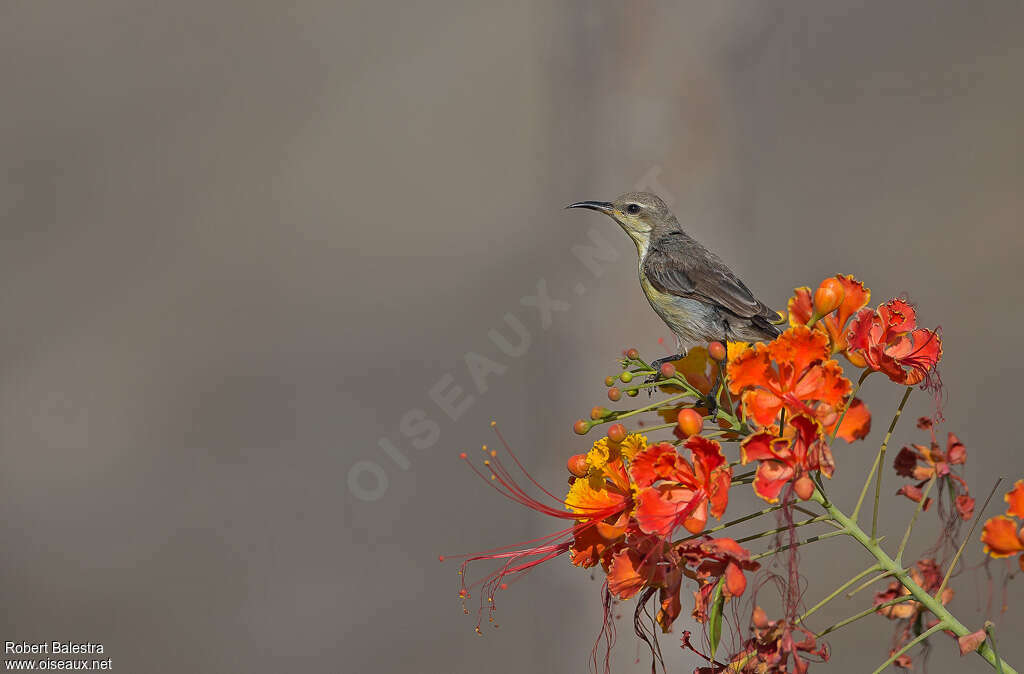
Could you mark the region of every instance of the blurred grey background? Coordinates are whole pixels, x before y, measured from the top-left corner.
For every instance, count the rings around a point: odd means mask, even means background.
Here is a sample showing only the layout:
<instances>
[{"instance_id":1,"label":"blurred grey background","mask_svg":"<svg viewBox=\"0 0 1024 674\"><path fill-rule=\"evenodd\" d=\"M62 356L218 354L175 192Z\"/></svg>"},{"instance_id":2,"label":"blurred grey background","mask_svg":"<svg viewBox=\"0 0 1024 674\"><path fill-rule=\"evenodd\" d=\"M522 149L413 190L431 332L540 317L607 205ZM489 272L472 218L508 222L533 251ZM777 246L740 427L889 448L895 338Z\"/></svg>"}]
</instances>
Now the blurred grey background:
<instances>
[{"instance_id":1,"label":"blurred grey background","mask_svg":"<svg viewBox=\"0 0 1024 674\"><path fill-rule=\"evenodd\" d=\"M571 200L606 199L638 186L660 191L692 233L720 253L762 297L782 307L792 288L840 271L865 279L879 301L905 291L919 304L922 323L944 329L948 422L971 451L966 475L981 498L998 475L1024 475L1014 420L1020 412L1022 141L1024 51L1021 2L719 2L645 3L107 2L7 2L0 7L0 207L2 211L0 433L1 639L100 641L120 672L582 672L600 622L599 585L560 558L501 595L496 629L479 638L458 604L456 566L437 563L438 554L480 550L549 533L558 524L503 500L465 470L456 454L494 441L487 423L494 418L540 480L561 489L566 455L586 447L569 424L605 399L602 381L625 346L658 355L665 330L638 292L632 243L598 214L562 211ZM899 391L873 379L865 393L877 419L868 442L839 452L835 498L852 502ZM891 626L878 617L832 635L833 672L870 672L887 653ZM810 603L868 563L852 545L833 540L807 550ZM974 627L1002 600L998 566L990 589L982 569L961 575L955 608ZM1011 583L1000 648L1019 668L1024 660L1024 589ZM930 672L989 671L939 636ZM623 618L614 672L650 671ZM683 620L662 642L672 672L688 672L699 663L677 647ZM587 266L570 251L601 236L617 257ZM516 341L507 313L529 333L529 343L508 356L487 335L493 329ZM867 593L819 612L818 629L863 607ZM920 394L893 444L921 439L912 418L931 409ZM894 497L883 532L898 538L911 507ZM546 319L529 301L540 285L559 305ZM467 369L467 354L492 370L479 387ZM923 527L914 553L937 533ZM732 508L754 507L747 493Z\"/></svg>"}]
</instances>

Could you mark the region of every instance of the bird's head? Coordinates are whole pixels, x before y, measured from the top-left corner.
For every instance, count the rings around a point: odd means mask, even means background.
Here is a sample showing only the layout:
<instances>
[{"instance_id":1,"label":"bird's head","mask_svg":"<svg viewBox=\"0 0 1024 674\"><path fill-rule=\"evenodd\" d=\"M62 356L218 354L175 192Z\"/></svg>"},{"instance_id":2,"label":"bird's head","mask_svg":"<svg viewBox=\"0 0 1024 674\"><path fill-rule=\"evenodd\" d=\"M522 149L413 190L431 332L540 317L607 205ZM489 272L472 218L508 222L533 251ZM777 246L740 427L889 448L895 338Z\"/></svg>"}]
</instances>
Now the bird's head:
<instances>
[{"instance_id":1,"label":"bird's head","mask_svg":"<svg viewBox=\"0 0 1024 674\"><path fill-rule=\"evenodd\" d=\"M566 208L584 208L601 212L614 219L634 241L640 249L644 248L652 237L673 226L678 227L675 218L663 200L653 193L643 192L630 192L620 196L612 202L592 201L582 201L571 204Z\"/></svg>"}]
</instances>

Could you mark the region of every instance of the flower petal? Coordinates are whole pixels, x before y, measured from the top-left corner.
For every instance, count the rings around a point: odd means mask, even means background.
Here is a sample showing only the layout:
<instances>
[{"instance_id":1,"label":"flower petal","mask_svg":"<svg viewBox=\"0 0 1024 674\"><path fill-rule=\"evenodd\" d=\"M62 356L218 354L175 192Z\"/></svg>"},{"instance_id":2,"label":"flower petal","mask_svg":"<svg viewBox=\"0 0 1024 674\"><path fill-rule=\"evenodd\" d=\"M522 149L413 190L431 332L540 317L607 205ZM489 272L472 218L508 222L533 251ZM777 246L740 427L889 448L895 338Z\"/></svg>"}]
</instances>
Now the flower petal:
<instances>
[{"instance_id":1,"label":"flower petal","mask_svg":"<svg viewBox=\"0 0 1024 674\"><path fill-rule=\"evenodd\" d=\"M1015 516L1024 519L1024 479L1016 481L1013 489L1005 495L1005 499L1008 504L1007 514Z\"/></svg>"},{"instance_id":2,"label":"flower petal","mask_svg":"<svg viewBox=\"0 0 1024 674\"><path fill-rule=\"evenodd\" d=\"M759 426L770 426L776 419L783 405L783 400L772 392L760 388L743 392L742 401L747 412Z\"/></svg>"},{"instance_id":3,"label":"flower petal","mask_svg":"<svg viewBox=\"0 0 1024 674\"><path fill-rule=\"evenodd\" d=\"M850 404L836 434L840 438L849 443L862 439L870 433L871 425L871 414L866 405L860 398L854 398ZM835 432L834 423L828 430L829 434Z\"/></svg>"},{"instance_id":4,"label":"flower petal","mask_svg":"<svg viewBox=\"0 0 1024 674\"><path fill-rule=\"evenodd\" d=\"M631 548L624 548L613 556L610 564L607 578L609 591L619 598L625 600L634 596L644 585L645 579L640 572L642 557L639 552Z\"/></svg>"},{"instance_id":5,"label":"flower petal","mask_svg":"<svg viewBox=\"0 0 1024 674\"><path fill-rule=\"evenodd\" d=\"M793 468L778 461L762 461L758 467L753 486L755 493L768 502L773 503L778 501L779 494L784 486L795 474Z\"/></svg>"},{"instance_id":6,"label":"flower petal","mask_svg":"<svg viewBox=\"0 0 1024 674\"><path fill-rule=\"evenodd\" d=\"M1015 521L1007 517L1000 515L990 519L985 523L981 539L985 546L985 552L995 558L1007 557L1023 550L1024 545L1018 535Z\"/></svg>"},{"instance_id":7,"label":"flower petal","mask_svg":"<svg viewBox=\"0 0 1024 674\"><path fill-rule=\"evenodd\" d=\"M813 303L811 291L809 287L799 287L794 289L794 294L788 302L787 308L789 325L793 327L806 325L810 320L813 314Z\"/></svg>"},{"instance_id":8,"label":"flower petal","mask_svg":"<svg viewBox=\"0 0 1024 674\"><path fill-rule=\"evenodd\" d=\"M729 387L732 393L737 394L747 387L764 386L771 381L775 381L776 376L772 369L767 348L762 344L756 344L746 348L728 363L727 372Z\"/></svg>"}]
</instances>

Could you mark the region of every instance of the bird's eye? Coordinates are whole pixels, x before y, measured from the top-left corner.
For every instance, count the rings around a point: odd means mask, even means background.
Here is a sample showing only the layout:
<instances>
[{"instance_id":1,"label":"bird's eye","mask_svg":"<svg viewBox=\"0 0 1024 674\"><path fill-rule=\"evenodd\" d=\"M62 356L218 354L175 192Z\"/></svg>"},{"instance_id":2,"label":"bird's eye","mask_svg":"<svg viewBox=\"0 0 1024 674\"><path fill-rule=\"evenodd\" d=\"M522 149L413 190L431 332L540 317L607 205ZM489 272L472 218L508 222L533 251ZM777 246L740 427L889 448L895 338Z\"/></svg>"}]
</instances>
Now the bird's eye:
<instances>
[{"instance_id":1,"label":"bird's eye","mask_svg":"<svg viewBox=\"0 0 1024 674\"><path fill-rule=\"evenodd\" d=\"M636 214L640 212L640 206L635 203L631 203L626 208L627 212L631 214Z\"/></svg>"}]
</instances>

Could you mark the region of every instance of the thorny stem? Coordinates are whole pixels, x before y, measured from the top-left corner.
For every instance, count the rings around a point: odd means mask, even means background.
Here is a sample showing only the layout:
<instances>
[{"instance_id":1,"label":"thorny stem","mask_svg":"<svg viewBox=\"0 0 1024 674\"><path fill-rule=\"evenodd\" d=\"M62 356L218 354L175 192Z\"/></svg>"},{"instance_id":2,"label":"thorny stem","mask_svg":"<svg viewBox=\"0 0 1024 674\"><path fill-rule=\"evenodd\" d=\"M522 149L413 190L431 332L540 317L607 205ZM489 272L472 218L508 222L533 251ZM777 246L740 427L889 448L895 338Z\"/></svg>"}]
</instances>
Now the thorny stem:
<instances>
[{"instance_id":1,"label":"thorny stem","mask_svg":"<svg viewBox=\"0 0 1024 674\"><path fill-rule=\"evenodd\" d=\"M933 475L921 498L918 502L895 556L896 563L902 567L902 556L917 519L924 505L927 501L930 492L936 481L936 475Z\"/></svg>"},{"instance_id":2,"label":"thorny stem","mask_svg":"<svg viewBox=\"0 0 1024 674\"><path fill-rule=\"evenodd\" d=\"M974 521L968 533L964 538L949 566L943 579L935 595L936 598L940 598L957 564L960 557L968 542L972 539L974 531L978 523L982 518L984 512L987 508L992 498L1003 479L1001 476L997 480L985 501L981 509L974 514Z\"/></svg>"},{"instance_id":3,"label":"thorny stem","mask_svg":"<svg viewBox=\"0 0 1024 674\"><path fill-rule=\"evenodd\" d=\"M899 563L888 555L879 545L880 540L868 535L854 520L847 516L833 504L826 504L824 496L816 489L812 498L824 506L837 523L841 524L843 529L832 534L847 534L861 544L876 560L881 569L887 571L899 581L911 594L906 598L911 597L936 616L944 627L959 637L972 632L965 626L936 598L923 589ZM975 651L994 668L1001 667L1004 674L1018 674L1016 670L996 655L994 650L984 643ZM875 611L882 606L872 608L869 612ZM825 631L831 631L838 627L834 627Z\"/></svg>"},{"instance_id":4,"label":"thorny stem","mask_svg":"<svg viewBox=\"0 0 1024 674\"><path fill-rule=\"evenodd\" d=\"M854 583L870 573L877 571L879 567L877 565L873 565L844 583L831 593L805 612L794 621L794 625L800 623L840 594Z\"/></svg>"},{"instance_id":5,"label":"thorny stem","mask_svg":"<svg viewBox=\"0 0 1024 674\"><path fill-rule=\"evenodd\" d=\"M872 523L872 531L871 536L872 540L877 539L877 523L879 499L883 472L882 468L888 443L896 424L900 417L913 388L908 386L894 416L886 435L880 448L878 461L876 463L876 472L877 476L874 499L874 505Z\"/></svg>"},{"instance_id":6,"label":"thorny stem","mask_svg":"<svg viewBox=\"0 0 1024 674\"><path fill-rule=\"evenodd\" d=\"M939 630L946 628L946 625L941 621L910 641L890 656L888 660L875 670L872 674L879 674L884 670L898 658L909 650L914 646L923 641Z\"/></svg>"}]
</instances>

